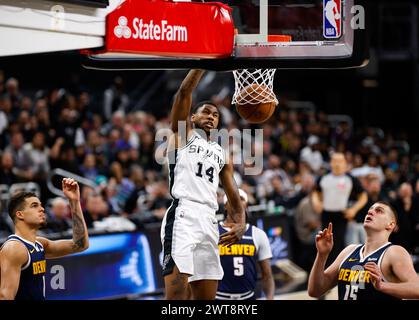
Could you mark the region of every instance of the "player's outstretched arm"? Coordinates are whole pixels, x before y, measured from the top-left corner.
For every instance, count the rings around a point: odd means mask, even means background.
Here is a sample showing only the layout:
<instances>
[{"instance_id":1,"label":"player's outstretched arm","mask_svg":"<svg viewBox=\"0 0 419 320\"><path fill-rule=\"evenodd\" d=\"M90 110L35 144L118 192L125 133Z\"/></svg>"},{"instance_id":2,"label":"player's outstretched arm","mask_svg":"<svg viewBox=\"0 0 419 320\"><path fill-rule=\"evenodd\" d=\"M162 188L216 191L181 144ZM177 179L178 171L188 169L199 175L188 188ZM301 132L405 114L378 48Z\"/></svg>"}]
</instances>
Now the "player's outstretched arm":
<instances>
[{"instance_id":1,"label":"player's outstretched arm","mask_svg":"<svg viewBox=\"0 0 419 320\"><path fill-rule=\"evenodd\" d=\"M231 230L223 234L220 238L220 244L227 246L232 244L240 240L243 235L245 231L246 226L245 217L245 212L243 207L241 201L237 186L235 181L233 177L233 167L231 161L226 163L220 173L220 180L222 184L228 200L230 204L231 209L228 213L234 223L229 224L225 224L225 226L231 228Z\"/></svg>"},{"instance_id":2,"label":"player's outstretched arm","mask_svg":"<svg viewBox=\"0 0 419 320\"><path fill-rule=\"evenodd\" d=\"M354 249L355 245L350 245L343 250L342 251L331 265L325 270L325 266L329 255L333 247L333 228L332 223L329 223L328 227L318 233L315 240L316 241L317 255L309 276L308 289L308 294L312 297L318 298L325 294L329 290L333 288L337 284L338 278L339 267L344 258Z\"/></svg>"},{"instance_id":3,"label":"player's outstretched arm","mask_svg":"<svg viewBox=\"0 0 419 320\"><path fill-rule=\"evenodd\" d=\"M45 254L47 258L55 258L86 250L89 246L89 241L87 229L80 203L80 191L78 183L74 180L69 178L64 178L62 182L62 188L65 195L68 198L72 214L73 226L73 236L72 240L65 240L51 241L45 238L39 237L38 240L44 245Z\"/></svg>"},{"instance_id":4,"label":"player's outstretched arm","mask_svg":"<svg viewBox=\"0 0 419 320\"><path fill-rule=\"evenodd\" d=\"M171 128L173 132L177 133L179 129L179 121L186 121L188 131L190 127L190 125L188 120L191 108L192 102L192 95L194 90L198 84L205 70L194 69L189 71L189 72L185 78L182 82L180 87L175 95L174 101L171 112Z\"/></svg>"},{"instance_id":5,"label":"player's outstretched arm","mask_svg":"<svg viewBox=\"0 0 419 320\"><path fill-rule=\"evenodd\" d=\"M376 263L372 262L365 263L365 269L369 271L374 286L377 290L401 299L419 299L419 278L415 270L409 253L401 246L391 246L386 253L386 257L389 261L392 271L397 278L399 282L384 282L381 272Z\"/></svg>"},{"instance_id":6,"label":"player's outstretched arm","mask_svg":"<svg viewBox=\"0 0 419 320\"><path fill-rule=\"evenodd\" d=\"M325 268L326 263L329 255L333 247L333 234L332 223L329 223L329 226L323 230L318 232L315 239L317 251L317 254L311 271L309 276L308 287L308 294L312 297L320 298L325 292L333 287L333 279L326 277Z\"/></svg>"},{"instance_id":7,"label":"player's outstretched arm","mask_svg":"<svg viewBox=\"0 0 419 320\"><path fill-rule=\"evenodd\" d=\"M19 286L21 270L22 266L28 262L28 253L26 248L20 243L16 241L8 241L4 246L0 252L0 300L11 300L15 299Z\"/></svg>"}]
</instances>

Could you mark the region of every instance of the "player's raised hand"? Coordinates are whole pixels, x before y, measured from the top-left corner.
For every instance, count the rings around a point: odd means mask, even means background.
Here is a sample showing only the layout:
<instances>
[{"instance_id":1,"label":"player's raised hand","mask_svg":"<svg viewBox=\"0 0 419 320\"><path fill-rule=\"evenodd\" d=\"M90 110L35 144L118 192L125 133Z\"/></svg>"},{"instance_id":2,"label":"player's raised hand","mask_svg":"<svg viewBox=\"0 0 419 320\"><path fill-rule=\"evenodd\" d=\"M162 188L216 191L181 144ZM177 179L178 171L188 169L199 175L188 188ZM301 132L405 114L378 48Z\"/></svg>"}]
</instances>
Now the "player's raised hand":
<instances>
[{"instance_id":1,"label":"player's raised hand","mask_svg":"<svg viewBox=\"0 0 419 320\"><path fill-rule=\"evenodd\" d=\"M242 237L246 230L246 224L234 223L228 223L224 224L224 227L231 228L231 230L221 235L220 239L219 244L223 246L228 246L233 244L239 241Z\"/></svg>"},{"instance_id":2,"label":"player's raised hand","mask_svg":"<svg viewBox=\"0 0 419 320\"><path fill-rule=\"evenodd\" d=\"M328 227L323 230L319 231L317 235L316 236L316 247L320 255L328 255L331 251L333 247L333 228L332 223L329 223Z\"/></svg>"},{"instance_id":3,"label":"player's raised hand","mask_svg":"<svg viewBox=\"0 0 419 320\"><path fill-rule=\"evenodd\" d=\"M65 196L71 201L79 201L80 199L80 192L78 183L73 179L69 178L64 178L62 181L62 190Z\"/></svg>"}]
</instances>

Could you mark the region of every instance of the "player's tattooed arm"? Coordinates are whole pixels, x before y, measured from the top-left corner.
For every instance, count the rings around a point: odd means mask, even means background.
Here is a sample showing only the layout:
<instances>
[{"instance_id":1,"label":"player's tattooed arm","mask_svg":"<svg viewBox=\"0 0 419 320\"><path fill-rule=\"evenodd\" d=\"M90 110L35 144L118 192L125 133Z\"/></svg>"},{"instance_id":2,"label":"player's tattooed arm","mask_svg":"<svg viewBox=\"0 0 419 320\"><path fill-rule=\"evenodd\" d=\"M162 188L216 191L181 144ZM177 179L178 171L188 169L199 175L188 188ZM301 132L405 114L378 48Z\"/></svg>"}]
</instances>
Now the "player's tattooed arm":
<instances>
[{"instance_id":1,"label":"player's tattooed arm","mask_svg":"<svg viewBox=\"0 0 419 320\"><path fill-rule=\"evenodd\" d=\"M88 245L88 237L87 228L84 219L83 214L80 203L80 191L78 183L74 180L69 178L64 178L62 182L62 189L69 202L72 215L73 225L73 243L72 248L73 252L78 252L87 249Z\"/></svg>"},{"instance_id":2,"label":"player's tattooed arm","mask_svg":"<svg viewBox=\"0 0 419 320\"><path fill-rule=\"evenodd\" d=\"M72 214L73 228L73 250L76 252L85 250L88 246L88 234L82 211L79 200L70 202L70 206Z\"/></svg>"},{"instance_id":3,"label":"player's tattooed arm","mask_svg":"<svg viewBox=\"0 0 419 320\"><path fill-rule=\"evenodd\" d=\"M52 241L38 236L37 240L41 242L44 247L46 258L55 258L86 250L89 246L89 242L88 233L80 203L80 191L78 183L74 180L69 178L64 178L62 182L62 189L69 202L73 219L73 238L70 240L62 240Z\"/></svg>"}]
</instances>

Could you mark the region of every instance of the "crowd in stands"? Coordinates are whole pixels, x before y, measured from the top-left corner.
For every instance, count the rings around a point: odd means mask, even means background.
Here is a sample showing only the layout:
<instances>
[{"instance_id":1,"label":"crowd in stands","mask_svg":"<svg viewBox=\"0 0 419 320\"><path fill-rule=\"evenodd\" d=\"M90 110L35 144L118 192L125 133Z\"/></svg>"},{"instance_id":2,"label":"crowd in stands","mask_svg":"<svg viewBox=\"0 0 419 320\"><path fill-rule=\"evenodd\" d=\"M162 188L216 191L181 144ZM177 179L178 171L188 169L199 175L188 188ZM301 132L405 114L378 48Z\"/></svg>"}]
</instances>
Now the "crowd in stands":
<instances>
[{"instance_id":1,"label":"crowd in stands","mask_svg":"<svg viewBox=\"0 0 419 320\"><path fill-rule=\"evenodd\" d=\"M49 222L45 233L65 232L72 227L69 209L64 199L52 193L48 186L49 179L59 187L56 177L48 177L52 170L59 168L90 180L92 185L82 185L82 205L88 226L92 229L107 217L124 217L139 227L147 223L160 222L171 201L167 177L167 167L156 162L155 153L161 143L155 140L156 131L169 127L169 105L161 107L168 112L161 116L162 110L129 110L130 96L124 89L122 78L118 77L103 93L94 95L86 89L68 88L56 88L47 91L40 88L21 88L18 80L0 71L0 185L9 186L2 189L2 213L0 223L0 238L12 232L6 210L8 187L20 183L35 182L39 187L40 197L46 208ZM232 80L221 78L214 73L208 72L199 87L196 97L209 98L220 106L223 127L228 129L263 128L263 145L252 143L252 148L263 153L263 172L258 176L244 175L244 168L250 164L235 165L237 184L249 194L249 206L264 204L284 207L293 217L296 235L301 247L314 248L314 235L320 227L320 217L311 209L310 195L318 178L329 170L330 154L335 151L344 153L348 166L348 171L359 180L368 195L368 203L348 226L348 239L360 230L355 227L363 221L369 204L379 199L392 202L400 215L400 231L393 240L404 245L411 253L418 244L419 202L419 159L409 150L408 137L395 136L373 127L358 127L347 117L332 117L315 108L297 107L282 94L279 107L273 117L261 126L250 125L240 118L230 104ZM101 108L91 108L93 96ZM220 188L220 205L224 194ZM214 83L219 84L214 94Z\"/></svg>"}]
</instances>

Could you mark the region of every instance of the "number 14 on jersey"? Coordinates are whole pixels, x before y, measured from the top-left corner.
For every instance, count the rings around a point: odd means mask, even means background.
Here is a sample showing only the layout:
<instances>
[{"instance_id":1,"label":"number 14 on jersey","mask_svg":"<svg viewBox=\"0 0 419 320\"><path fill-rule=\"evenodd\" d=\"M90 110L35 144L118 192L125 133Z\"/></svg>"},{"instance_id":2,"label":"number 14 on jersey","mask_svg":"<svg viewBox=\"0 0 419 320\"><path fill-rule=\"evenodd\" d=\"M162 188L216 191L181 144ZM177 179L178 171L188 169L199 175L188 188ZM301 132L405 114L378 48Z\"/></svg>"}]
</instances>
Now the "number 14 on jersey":
<instances>
[{"instance_id":1,"label":"number 14 on jersey","mask_svg":"<svg viewBox=\"0 0 419 320\"><path fill-rule=\"evenodd\" d=\"M202 162L199 162L197 163L198 167L196 174L196 176L203 178L204 178L203 173L204 169L205 171L205 175L206 175L208 180L212 183L213 183L214 179L214 167L211 166L211 167L205 170L204 166Z\"/></svg>"}]
</instances>

